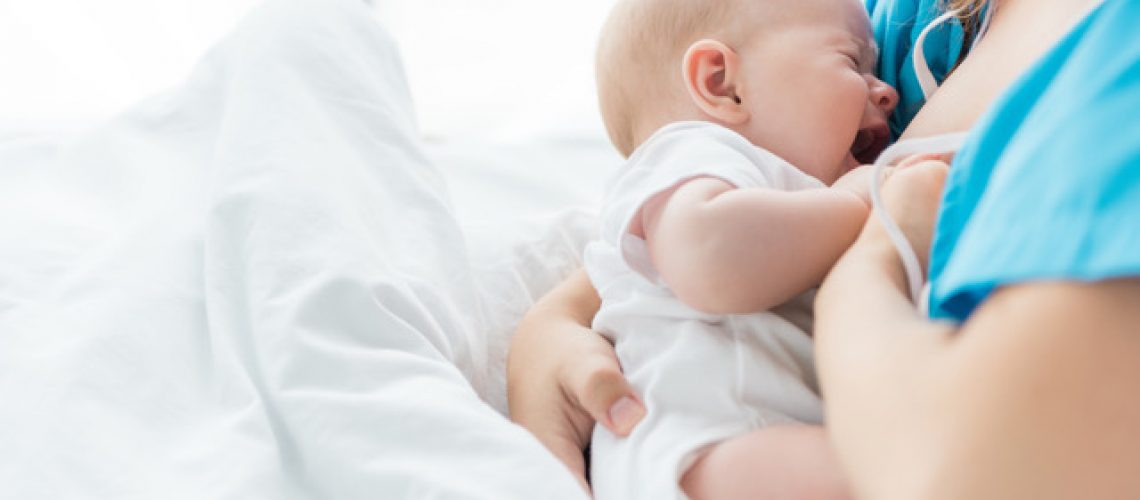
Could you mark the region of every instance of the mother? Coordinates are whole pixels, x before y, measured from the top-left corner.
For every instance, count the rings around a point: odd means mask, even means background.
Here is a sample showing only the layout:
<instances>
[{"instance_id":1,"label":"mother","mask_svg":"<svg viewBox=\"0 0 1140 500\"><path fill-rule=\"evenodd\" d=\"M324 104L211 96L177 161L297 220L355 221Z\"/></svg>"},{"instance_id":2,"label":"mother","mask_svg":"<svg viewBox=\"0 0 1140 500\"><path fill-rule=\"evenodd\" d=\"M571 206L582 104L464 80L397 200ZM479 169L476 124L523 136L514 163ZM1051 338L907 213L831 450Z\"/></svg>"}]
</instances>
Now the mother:
<instances>
[{"instance_id":1,"label":"mother","mask_svg":"<svg viewBox=\"0 0 1140 500\"><path fill-rule=\"evenodd\" d=\"M900 84L903 103L922 104L906 54L923 21L945 2L960 11L967 41L985 31L913 118L903 109L895 124L904 140L971 130L951 169L933 160L900 170L883 186L886 207L930 269L930 319L917 313L911 303L900 257L875 218L825 281L817 298L817 355L831 436L858 495L867 498L1140 498L1140 400L1134 396L1140 384L1140 123L1139 0L868 0L881 46L885 48L880 71ZM545 297L522 322L514 346L529 352L510 361L511 414L579 474L585 471L581 453L595 419L618 433L627 433L645 413L605 341L587 330L599 300L582 272ZM960 46L950 37L944 59L931 58L936 79L939 63L954 62ZM993 11L987 30L979 30L985 10Z\"/></svg>"}]
</instances>

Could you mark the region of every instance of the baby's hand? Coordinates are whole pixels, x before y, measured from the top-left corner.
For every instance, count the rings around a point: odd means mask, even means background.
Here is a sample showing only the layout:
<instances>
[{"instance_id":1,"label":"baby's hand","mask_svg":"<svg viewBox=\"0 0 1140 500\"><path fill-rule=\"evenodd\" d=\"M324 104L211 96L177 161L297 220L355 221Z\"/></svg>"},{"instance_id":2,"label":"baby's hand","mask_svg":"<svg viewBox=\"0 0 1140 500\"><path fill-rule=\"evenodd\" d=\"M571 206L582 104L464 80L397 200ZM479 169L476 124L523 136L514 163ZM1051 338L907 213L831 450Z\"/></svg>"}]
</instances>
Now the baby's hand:
<instances>
[{"instance_id":1,"label":"baby's hand","mask_svg":"<svg viewBox=\"0 0 1140 500\"><path fill-rule=\"evenodd\" d=\"M851 170L833 183L832 188L837 189L846 190L854 194L870 208L871 206L870 185L873 165L864 165ZM884 177L890 173L891 168L886 168Z\"/></svg>"}]
</instances>

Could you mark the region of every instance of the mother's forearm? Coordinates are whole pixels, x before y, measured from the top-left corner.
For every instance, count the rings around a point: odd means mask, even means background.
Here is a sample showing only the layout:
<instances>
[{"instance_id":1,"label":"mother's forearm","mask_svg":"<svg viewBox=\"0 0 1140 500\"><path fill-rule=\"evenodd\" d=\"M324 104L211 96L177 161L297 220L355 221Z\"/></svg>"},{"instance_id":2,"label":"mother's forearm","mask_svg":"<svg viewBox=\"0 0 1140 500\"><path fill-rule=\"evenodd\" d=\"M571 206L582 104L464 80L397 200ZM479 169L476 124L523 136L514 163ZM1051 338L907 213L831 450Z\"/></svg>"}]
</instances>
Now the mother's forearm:
<instances>
[{"instance_id":1,"label":"mother's forearm","mask_svg":"<svg viewBox=\"0 0 1140 500\"><path fill-rule=\"evenodd\" d=\"M890 246L865 236L830 273L817 299L817 354L830 435L841 463L859 497L880 499L1003 498L1139 498L1140 443L1140 400L1134 397L1140 374L1140 342L1135 325L1140 324L1140 279L1094 283L1032 282L998 288L961 327L927 321L915 312L905 293L902 268Z\"/></svg>"},{"instance_id":2,"label":"mother's forearm","mask_svg":"<svg viewBox=\"0 0 1140 500\"><path fill-rule=\"evenodd\" d=\"M902 265L889 241L871 232L863 235L858 243L840 260L824 282L817 297L815 332L817 359L826 407L829 431L835 441L838 454L851 478L856 491L874 498L881 492L875 484L860 484L868 478L894 478L901 483L908 475L902 468L913 460L913 446L922 443L928 420L921 416L939 406L930 404L929 398L938 392L932 386L933 370L946 356L954 327L925 320L915 309L908 297Z\"/></svg>"},{"instance_id":3,"label":"mother's forearm","mask_svg":"<svg viewBox=\"0 0 1140 500\"><path fill-rule=\"evenodd\" d=\"M886 383L893 385L905 383L891 378L927 364L945 350L955 327L949 324L928 321L916 310L906 291L906 280L901 261L887 239L864 235L839 261L825 280L817 296L815 329L820 368L825 383L841 386L861 384L862 377L887 378ZM829 377L833 373L842 373L843 377Z\"/></svg>"}]
</instances>

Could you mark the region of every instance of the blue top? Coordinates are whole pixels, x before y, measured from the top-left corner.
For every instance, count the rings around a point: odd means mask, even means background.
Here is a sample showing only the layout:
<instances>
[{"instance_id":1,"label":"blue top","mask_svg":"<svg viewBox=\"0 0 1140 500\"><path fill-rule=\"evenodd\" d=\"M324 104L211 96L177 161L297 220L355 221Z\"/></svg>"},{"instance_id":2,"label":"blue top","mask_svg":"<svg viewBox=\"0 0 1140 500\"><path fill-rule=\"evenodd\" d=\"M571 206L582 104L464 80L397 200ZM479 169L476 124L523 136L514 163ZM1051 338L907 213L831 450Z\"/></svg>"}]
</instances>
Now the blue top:
<instances>
[{"instance_id":1,"label":"blue top","mask_svg":"<svg viewBox=\"0 0 1140 500\"><path fill-rule=\"evenodd\" d=\"M1125 276L1140 276L1140 29L1140 0L1106 0L1011 86L974 128L951 168L936 229L930 262L931 296L929 304L932 317L962 322L1000 285L1037 280L1069 280L1092 281Z\"/></svg>"},{"instance_id":2,"label":"blue top","mask_svg":"<svg viewBox=\"0 0 1140 500\"><path fill-rule=\"evenodd\" d=\"M880 51L878 66L879 78L896 88L900 97L899 102L889 121L893 139L898 137L925 102L924 95L913 69L913 43L924 28L944 12L940 0L863 0L871 18L876 42ZM958 59L963 43L963 29L956 19L934 29L925 39L924 50L928 66L937 82L941 82Z\"/></svg>"}]
</instances>

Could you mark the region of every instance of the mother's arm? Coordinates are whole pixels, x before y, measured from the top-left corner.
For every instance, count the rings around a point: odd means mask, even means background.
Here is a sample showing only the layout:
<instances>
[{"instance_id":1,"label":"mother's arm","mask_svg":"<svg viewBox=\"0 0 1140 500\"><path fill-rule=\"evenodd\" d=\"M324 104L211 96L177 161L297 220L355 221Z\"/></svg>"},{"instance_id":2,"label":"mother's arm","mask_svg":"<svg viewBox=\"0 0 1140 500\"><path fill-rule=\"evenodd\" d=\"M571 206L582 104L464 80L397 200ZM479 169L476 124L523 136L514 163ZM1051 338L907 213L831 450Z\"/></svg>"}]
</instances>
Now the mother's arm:
<instances>
[{"instance_id":1,"label":"mother's arm","mask_svg":"<svg viewBox=\"0 0 1140 500\"><path fill-rule=\"evenodd\" d=\"M612 345L589 327L600 306L600 299L584 271L578 271L536 303L521 322L512 341L508 362L508 396L511 418L528 429L585 484L585 465L583 451L589 443L595 420L619 435L627 435L645 414L644 407L623 376Z\"/></svg>"},{"instance_id":2,"label":"mother's arm","mask_svg":"<svg viewBox=\"0 0 1140 500\"><path fill-rule=\"evenodd\" d=\"M872 219L860 239L830 273L817 298L816 342L829 428L841 459L859 496L878 499L1001 498L1140 498L1140 398L1135 396L1140 385L1140 279L1088 283L1038 282L1000 288L962 325L928 322L910 305L900 260L879 224ZM929 229L946 167L930 163L897 172L883 189L888 206L923 256L929 243Z\"/></svg>"}]
</instances>

